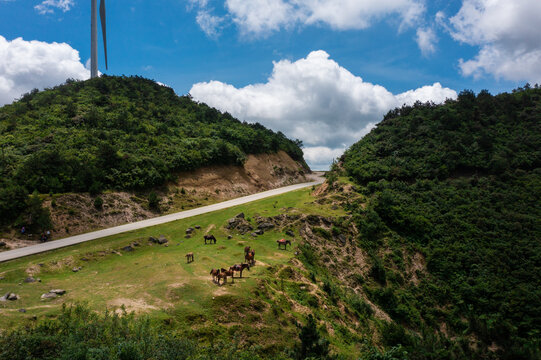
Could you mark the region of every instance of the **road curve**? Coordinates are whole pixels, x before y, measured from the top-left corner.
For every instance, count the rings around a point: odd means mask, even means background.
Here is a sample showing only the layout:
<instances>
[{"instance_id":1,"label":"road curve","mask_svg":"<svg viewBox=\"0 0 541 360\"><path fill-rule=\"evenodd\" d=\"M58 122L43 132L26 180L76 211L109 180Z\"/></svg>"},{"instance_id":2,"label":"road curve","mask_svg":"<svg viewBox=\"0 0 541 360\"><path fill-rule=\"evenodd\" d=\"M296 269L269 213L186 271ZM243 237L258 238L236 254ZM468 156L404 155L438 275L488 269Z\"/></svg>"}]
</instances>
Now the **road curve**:
<instances>
[{"instance_id":1,"label":"road curve","mask_svg":"<svg viewBox=\"0 0 541 360\"><path fill-rule=\"evenodd\" d=\"M65 247L109 236L153 226L191 217L248 203L254 201L282 194L296 190L320 184L325 180L319 176L316 181L292 185L275 189L238 198L202 207L136 222L92 232L82 234L62 239L21 248L3 252L0 252L0 263L19 258L40 253Z\"/></svg>"}]
</instances>

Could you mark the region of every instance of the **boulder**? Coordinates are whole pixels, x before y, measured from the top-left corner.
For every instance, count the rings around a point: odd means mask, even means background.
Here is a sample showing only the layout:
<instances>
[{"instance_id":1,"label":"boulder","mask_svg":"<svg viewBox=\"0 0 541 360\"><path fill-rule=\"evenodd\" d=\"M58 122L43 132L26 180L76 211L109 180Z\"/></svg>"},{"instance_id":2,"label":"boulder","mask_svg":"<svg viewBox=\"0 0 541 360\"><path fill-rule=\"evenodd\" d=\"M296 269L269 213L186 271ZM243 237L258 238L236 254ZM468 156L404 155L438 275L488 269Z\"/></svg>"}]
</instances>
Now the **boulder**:
<instances>
[{"instance_id":1,"label":"boulder","mask_svg":"<svg viewBox=\"0 0 541 360\"><path fill-rule=\"evenodd\" d=\"M199 229L202 227L199 225L195 225L195 229Z\"/></svg>"},{"instance_id":2,"label":"boulder","mask_svg":"<svg viewBox=\"0 0 541 360\"><path fill-rule=\"evenodd\" d=\"M186 234L191 234L194 230L194 228L189 227L191 228L186 229Z\"/></svg>"},{"instance_id":3,"label":"boulder","mask_svg":"<svg viewBox=\"0 0 541 360\"><path fill-rule=\"evenodd\" d=\"M123 247L122 250L128 252L134 251L134 248L130 245Z\"/></svg>"},{"instance_id":4,"label":"boulder","mask_svg":"<svg viewBox=\"0 0 541 360\"><path fill-rule=\"evenodd\" d=\"M168 242L168 240L164 237L166 236L160 235L160 236L158 240L158 244L162 245Z\"/></svg>"},{"instance_id":5,"label":"boulder","mask_svg":"<svg viewBox=\"0 0 541 360\"><path fill-rule=\"evenodd\" d=\"M42 300L51 299L55 299L58 295L55 293L49 293L51 292L43 294L42 293L41 298Z\"/></svg>"},{"instance_id":6,"label":"boulder","mask_svg":"<svg viewBox=\"0 0 541 360\"><path fill-rule=\"evenodd\" d=\"M24 281L26 283L32 283L36 282L36 279L31 276L27 277Z\"/></svg>"},{"instance_id":7,"label":"boulder","mask_svg":"<svg viewBox=\"0 0 541 360\"><path fill-rule=\"evenodd\" d=\"M192 235L189 234L185 235L186 240L187 239L190 239L192 237L190 236Z\"/></svg>"},{"instance_id":8,"label":"boulder","mask_svg":"<svg viewBox=\"0 0 541 360\"><path fill-rule=\"evenodd\" d=\"M158 239L152 236L150 237L149 237L148 241L154 243L158 243Z\"/></svg>"},{"instance_id":9,"label":"boulder","mask_svg":"<svg viewBox=\"0 0 541 360\"><path fill-rule=\"evenodd\" d=\"M250 235L254 237L257 237L258 235L256 232L252 232Z\"/></svg>"},{"instance_id":10,"label":"boulder","mask_svg":"<svg viewBox=\"0 0 541 360\"><path fill-rule=\"evenodd\" d=\"M230 229L237 229L240 234L244 234L249 232L253 230L253 228L250 223L243 218L239 217L235 217L228 220L228 224L227 228Z\"/></svg>"},{"instance_id":11,"label":"boulder","mask_svg":"<svg viewBox=\"0 0 541 360\"><path fill-rule=\"evenodd\" d=\"M227 238L227 239L231 239L234 237L232 235L228 235Z\"/></svg>"},{"instance_id":12,"label":"boulder","mask_svg":"<svg viewBox=\"0 0 541 360\"><path fill-rule=\"evenodd\" d=\"M4 296L0 297L0 302L13 301L20 299L18 298L20 297L16 294L12 293L6 293Z\"/></svg>"},{"instance_id":13,"label":"boulder","mask_svg":"<svg viewBox=\"0 0 541 360\"><path fill-rule=\"evenodd\" d=\"M265 230L271 229L275 227L276 226L272 223L268 222L263 222L258 225L258 229Z\"/></svg>"},{"instance_id":14,"label":"boulder","mask_svg":"<svg viewBox=\"0 0 541 360\"><path fill-rule=\"evenodd\" d=\"M66 290L60 289L52 289L54 290L50 290L49 293L53 293L59 295L64 295L66 292Z\"/></svg>"},{"instance_id":15,"label":"boulder","mask_svg":"<svg viewBox=\"0 0 541 360\"><path fill-rule=\"evenodd\" d=\"M27 312L26 309L22 308L23 309L19 309L18 312L25 313Z\"/></svg>"},{"instance_id":16,"label":"boulder","mask_svg":"<svg viewBox=\"0 0 541 360\"><path fill-rule=\"evenodd\" d=\"M258 235L263 235L264 233L265 232L261 229L259 229L253 232Z\"/></svg>"},{"instance_id":17,"label":"boulder","mask_svg":"<svg viewBox=\"0 0 541 360\"><path fill-rule=\"evenodd\" d=\"M133 242L135 243L132 243L132 247L137 247L141 245L137 242Z\"/></svg>"},{"instance_id":18,"label":"boulder","mask_svg":"<svg viewBox=\"0 0 541 360\"><path fill-rule=\"evenodd\" d=\"M238 214L234 217L241 219L245 219L245 214L242 212Z\"/></svg>"},{"instance_id":19,"label":"boulder","mask_svg":"<svg viewBox=\"0 0 541 360\"><path fill-rule=\"evenodd\" d=\"M81 268L83 267L75 267L71 270L74 272L77 272L83 269Z\"/></svg>"},{"instance_id":20,"label":"boulder","mask_svg":"<svg viewBox=\"0 0 541 360\"><path fill-rule=\"evenodd\" d=\"M286 230L285 233L287 235L291 237L294 237L295 236L294 232L290 230Z\"/></svg>"},{"instance_id":21,"label":"boulder","mask_svg":"<svg viewBox=\"0 0 541 360\"><path fill-rule=\"evenodd\" d=\"M345 235L343 234L339 234L337 238L341 245L344 246L346 245L346 241L347 239Z\"/></svg>"},{"instance_id":22,"label":"boulder","mask_svg":"<svg viewBox=\"0 0 541 360\"><path fill-rule=\"evenodd\" d=\"M5 247L7 245L4 241L0 241L0 247Z\"/></svg>"}]
</instances>

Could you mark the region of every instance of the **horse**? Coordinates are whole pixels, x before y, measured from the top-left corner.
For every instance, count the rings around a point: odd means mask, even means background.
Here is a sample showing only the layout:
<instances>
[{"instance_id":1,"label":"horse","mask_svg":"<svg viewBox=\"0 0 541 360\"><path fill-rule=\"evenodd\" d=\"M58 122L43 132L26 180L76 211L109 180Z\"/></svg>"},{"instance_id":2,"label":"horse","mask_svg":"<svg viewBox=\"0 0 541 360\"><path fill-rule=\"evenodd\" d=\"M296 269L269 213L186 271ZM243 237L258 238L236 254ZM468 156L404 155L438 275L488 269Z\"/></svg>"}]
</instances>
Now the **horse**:
<instances>
[{"instance_id":1,"label":"horse","mask_svg":"<svg viewBox=\"0 0 541 360\"><path fill-rule=\"evenodd\" d=\"M250 252L251 249L250 246L246 246L244 249L244 251L245 255Z\"/></svg>"},{"instance_id":2,"label":"horse","mask_svg":"<svg viewBox=\"0 0 541 360\"><path fill-rule=\"evenodd\" d=\"M281 249L282 244L283 245L285 250L287 250L287 245L289 244L291 247L291 242L290 240L280 239L282 240L277 240L278 245L278 249Z\"/></svg>"},{"instance_id":3,"label":"horse","mask_svg":"<svg viewBox=\"0 0 541 360\"><path fill-rule=\"evenodd\" d=\"M216 280L220 274L220 270L218 269L211 269L210 274L211 276L212 274L212 277L213 281L217 281Z\"/></svg>"},{"instance_id":4,"label":"horse","mask_svg":"<svg viewBox=\"0 0 541 360\"><path fill-rule=\"evenodd\" d=\"M210 244L214 243L215 245L217 240L216 241L216 237L215 239L214 235L204 235L204 240L206 245L208 240Z\"/></svg>"},{"instance_id":5,"label":"horse","mask_svg":"<svg viewBox=\"0 0 541 360\"><path fill-rule=\"evenodd\" d=\"M229 270L234 271L236 271L240 273L240 277L242 278L242 273L244 269L246 269L250 270L250 265L248 264L242 263L244 264L236 264L230 267Z\"/></svg>"},{"instance_id":6,"label":"horse","mask_svg":"<svg viewBox=\"0 0 541 360\"><path fill-rule=\"evenodd\" d=\"M256 251L252 250L246 254L245 255L245 260L247 264L254 265L255 263L255 252Z\"/></svg>"},{"instance_id":7,"label":"horse","mask_svg":"<svg viewBox=\"0 0 541 360\"><path fill-rule=\"evenodd\" d=\"M191 252L185 255L187 259L187 263L190 263L194 261L194 256L193 252Z\"/></svg>"},{"instance_id":8,"label":"horse","mask_svg":"<svg viewBox=\"0 0 541 360\"><path fill-rule=\"evenodd\" d=\"M221 268L221 271L219 275L218 276L218 284L221 278L225 279L224 280L224 284L227 283L227 277L231 277L232 281L233 284L234 282L234 271L230 270L227 270L223 268Z\"/></svg>"}]
</instances>

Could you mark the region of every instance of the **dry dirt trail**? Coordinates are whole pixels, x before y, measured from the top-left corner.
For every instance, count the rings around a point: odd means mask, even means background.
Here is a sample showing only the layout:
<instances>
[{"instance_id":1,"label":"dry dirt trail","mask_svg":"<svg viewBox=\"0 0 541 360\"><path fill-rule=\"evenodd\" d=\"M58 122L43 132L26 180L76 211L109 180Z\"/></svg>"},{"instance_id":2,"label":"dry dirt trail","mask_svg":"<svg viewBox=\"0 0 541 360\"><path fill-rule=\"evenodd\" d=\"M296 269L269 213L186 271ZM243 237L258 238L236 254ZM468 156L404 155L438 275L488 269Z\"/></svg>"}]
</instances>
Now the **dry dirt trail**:
<instances>
[{"instance_id":1,"label":"dry dirt trail","mask_svg":"<svg viewBox=\"0 0 541 360\"><path fill-rule=\"evenodd\" d=\"M270 190L226 201L214 204L180 212L114 227L65 238L49 242L16 249L0 253L0 263L31 255L61 248L85 242L122 233L130 231L162 224L207 213L232 207L274 196L300 189L323 183L324 179L321 172L315 172L307 176L313 181L305 183L297 184Z\"/></svg>"}]
</instances>

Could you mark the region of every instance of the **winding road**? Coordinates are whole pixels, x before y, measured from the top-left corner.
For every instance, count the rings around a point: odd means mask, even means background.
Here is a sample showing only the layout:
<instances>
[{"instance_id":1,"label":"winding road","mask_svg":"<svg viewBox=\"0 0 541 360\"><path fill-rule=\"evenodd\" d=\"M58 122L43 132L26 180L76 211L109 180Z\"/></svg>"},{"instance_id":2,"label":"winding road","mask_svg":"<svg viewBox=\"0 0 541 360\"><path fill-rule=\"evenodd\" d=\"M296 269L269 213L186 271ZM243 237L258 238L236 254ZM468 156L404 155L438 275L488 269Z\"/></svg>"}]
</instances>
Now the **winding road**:
<instances>
[{"instance_id":1,"label":"winding road","mask_svg":"<svg viewBox=\"0 0 541 360\"><path fill-rule=\"evenodd\" d=\"M322 173L311 174L313 182L302 183L270 190L226 201L210 205L145 220L78 235L57 240L3 252L0 252L0 263L31 255L53 250L85 242L126 232L162 224L199 215L236 206L278 195L323 183Z\"/></svg>"}]
</instances>

